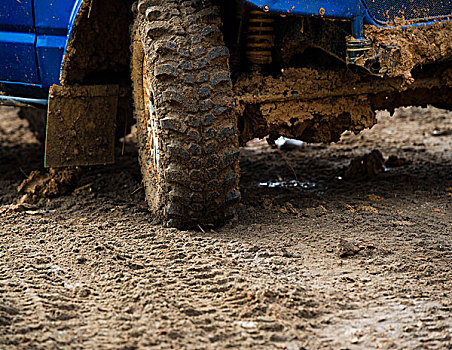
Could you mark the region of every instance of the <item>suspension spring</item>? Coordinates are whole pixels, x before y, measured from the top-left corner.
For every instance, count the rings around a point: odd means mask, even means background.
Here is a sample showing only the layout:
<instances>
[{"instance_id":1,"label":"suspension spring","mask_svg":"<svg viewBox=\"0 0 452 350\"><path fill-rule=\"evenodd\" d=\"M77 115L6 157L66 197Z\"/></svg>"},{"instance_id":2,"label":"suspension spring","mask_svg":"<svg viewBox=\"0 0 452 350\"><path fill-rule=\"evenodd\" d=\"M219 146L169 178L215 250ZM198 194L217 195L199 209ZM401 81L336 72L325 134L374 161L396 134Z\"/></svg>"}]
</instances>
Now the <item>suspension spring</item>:
<instances>
[{"instance_id":1,"label":"suspension spring","mask_svg":"<svg viewBox=\"0 0 452 350\"><path fill-rule=\"evenodd\" d=\"M274 19L267 14L263 12L255 10L250 10L246 39L247 39L246 46L246 56L249 62L253 65L260 66L272 64L272 51L274 44Z\"/></svg>"}]
</instances>

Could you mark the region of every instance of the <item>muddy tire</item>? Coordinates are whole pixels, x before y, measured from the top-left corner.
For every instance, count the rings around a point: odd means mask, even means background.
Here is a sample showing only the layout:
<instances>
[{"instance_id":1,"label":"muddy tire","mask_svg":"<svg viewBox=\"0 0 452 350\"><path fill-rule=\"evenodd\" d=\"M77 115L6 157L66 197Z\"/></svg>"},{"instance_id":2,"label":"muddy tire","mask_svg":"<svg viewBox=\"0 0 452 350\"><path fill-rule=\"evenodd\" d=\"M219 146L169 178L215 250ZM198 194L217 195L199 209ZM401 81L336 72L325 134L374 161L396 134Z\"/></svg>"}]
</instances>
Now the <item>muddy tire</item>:
<instances>
[{"instance_id":1,"label":"muddy tire","mask_svg":"<svg viewBox=\"0 0 452 350\"><path fill-rule=\"evenodd\" d=\"M139 156L147 202L157 219L170 227L185 228L223 224L235 216L235 207L240 197L238 186L239 172L239 151L235 112L232 105L232 86L229 70L229 53L223 42L220 26L219 9L208 1L185 1L147 0L134 3L135 20L132 30L132 75L135 115L137 121Z\"/></svg>"}]
</instances>

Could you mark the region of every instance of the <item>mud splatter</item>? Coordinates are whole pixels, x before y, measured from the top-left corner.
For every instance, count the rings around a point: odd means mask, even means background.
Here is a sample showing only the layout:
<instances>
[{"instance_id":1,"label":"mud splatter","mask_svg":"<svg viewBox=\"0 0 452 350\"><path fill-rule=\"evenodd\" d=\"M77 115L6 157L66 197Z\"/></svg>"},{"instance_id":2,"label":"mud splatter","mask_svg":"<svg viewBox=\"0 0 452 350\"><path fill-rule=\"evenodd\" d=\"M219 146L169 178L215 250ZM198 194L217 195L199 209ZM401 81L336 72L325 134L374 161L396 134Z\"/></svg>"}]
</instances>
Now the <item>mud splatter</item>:
<instances>
[{"instance_id":1,"label":"mud splatter","mask_svg":"<svg viewBox=\"0 0 452 350\"><path fill-rule=\"evenodd\" d=\"M48 171L34 171L18 186L17 191L21 197L18 201L19 204L26 203L32 204L33 203L37 203L41 201L45 198L50 198L64 195L73 191L77 185L81 175L81 168L71 168L53 169L53 168Z\"/></svg>"},{"instance_id":2,"label":"mud splatter","mask_svg":"<svg viewBox=\"0 0 452 350\"><path fill-rule=\"evenodd\" d=\"M365 37L370 38L376 49L369 52L368 57L363 60L362 65L365 65L365 61L379 55L380 73L389 77L403 77L407 83L412 83L414 80L411 73L414 68L423 65L447 59L452 56L452 23L449 21L445 21L426 26L420 26L404 28L400 25L392 28L378 28L374 26L365 26Z\"/></svg>"}]
</instances>

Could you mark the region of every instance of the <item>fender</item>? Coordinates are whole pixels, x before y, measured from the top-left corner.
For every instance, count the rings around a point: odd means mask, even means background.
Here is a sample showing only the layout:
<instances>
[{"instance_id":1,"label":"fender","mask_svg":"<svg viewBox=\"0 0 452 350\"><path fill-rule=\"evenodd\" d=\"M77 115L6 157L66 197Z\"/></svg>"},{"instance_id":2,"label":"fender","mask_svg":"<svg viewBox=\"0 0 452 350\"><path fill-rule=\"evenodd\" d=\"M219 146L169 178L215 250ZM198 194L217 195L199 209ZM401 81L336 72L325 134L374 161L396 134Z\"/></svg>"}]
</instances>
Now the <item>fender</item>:
<instances>
[{"instance_id":1,"label":"fender","mask_svg":"<svg viewBox=\"0 0 452 350\"><path fill-rule=\"evenodd\" d=\"M62 83L65 63L68 52L68 49L74 41L77 33L78 25L83 15L85 9L89 8L90 4L91 4L92 0L76 0L73 7L69 20L67 27L67 35L66 42L60 68L60 82Z\"/></svg>"},{"instance_id":2,"label":"fender","mask_svg":"<svg viewBox=\"0 0 452 350\"><path fill-rule=\"evenodd\" d=\"M118 83L122 86L122 81L129 80L130 48L129 27L133 20L131 9L132 0L76 0L68 25L67 37L61 69L60 84L76 84L89 85Z\"/></svg>"},{"instance_id":3,"label":"fender","mask_svg":"<svg viewBox=\"0 0 452 350\"><path fill-rule=\"evenodd\" d=\"M83 4L84 2L86 7L90 0L76 0L73 7L69 20L67 27L67 35L66 44L64 48L64 53L63 58L66 53L68 46L69 41L74 38L76 26L75 23L78 17L80 18L79 14Z\"/></svg>"},{"instance_id":4,"label":"fender","mask_svg":"<svg viewBox=\"0 0 452 350\"><path fill-rule=\"evenodd\" d=\"M76 18L82 4L83 0L61 0L57 2L50 0L38 0L34 2L34 14L36 33L36 54L39 68L41 84L43 89L48 90L51 85L59 84L59 80L62 66L63 58L66 52L71 33L73 29Z\"/></svg>"},{"instance_id":5,"label":"fender","mask_svg":"<svg viewBox=\"0 0 452 350\"><path fill-rule=\"evenodd\" d=\"M76 18L80 11L80 9L82 6L83 2L87 3L90 1L88 0L76 0L68 23L68 42L75 22Z\"/></svg>"}]
</instances>

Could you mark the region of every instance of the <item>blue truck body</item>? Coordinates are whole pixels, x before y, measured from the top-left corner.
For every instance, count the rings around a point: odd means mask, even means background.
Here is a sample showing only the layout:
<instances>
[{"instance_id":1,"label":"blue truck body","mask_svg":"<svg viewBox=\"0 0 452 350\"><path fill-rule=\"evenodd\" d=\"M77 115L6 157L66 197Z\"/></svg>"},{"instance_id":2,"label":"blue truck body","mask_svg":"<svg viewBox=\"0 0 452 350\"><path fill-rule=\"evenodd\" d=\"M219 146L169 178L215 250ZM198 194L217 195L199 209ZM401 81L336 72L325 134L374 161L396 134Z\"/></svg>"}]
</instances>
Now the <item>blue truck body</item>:
<instances>
[{"instance_id":1,"label":"blue truck body","mask_svg":"<svg viewBox=\"0 0 452 350\"><path fill-rule=\"evenodd\" d=\"M321 16L329 18L344 19L357 19L362 18L364 23L376 25L377 26L384 25L398 17L406 16L410 19L421 20L428 23L430 18L435 21L443 17L445 18L451 15L452 11L452 2L449 0L440 0L436 1L428 0L269 0L248 0L247 2L260 7L269 12L302 16ZM418 8L425 9L419 11Z\"/></svg>"},{"instance_id":2,"label":"blue truck body","mask_svg":"<svg viewBox=\"0 0 452 350\"><path fill-rule=\"evenodd\" d=\"M15 86L19 90L21 86L31 86L46 92L52 84L58 84L63 59L67 44L73 28L75 19L84 0L2 0L0 4L0 65L4 69L0 70L0 83L5 84L14 90ZM359 38L362 34L362 24L384 25L388 15L396 17L397 13L391 13L394 3L412 3L412 0L401 0L397 1L383 0L274 0L245 0L251 5L257 6L266 12L304 16L319 16L327 18L345 19L354 21L353 30L353 35ZM452 1L440 1L444 3L438 11L429 14L429 18L422 18L424 24L447 18L452 12ZM418 4L431 3L431 0L418 0ZM383 5L389 6L386 10Z\"/></svg>"},{"instance_id":3,"label":"blue truck body","mask_svg":"<svg viewBox=\"0 0 452 350\"><path fill-rule=\"evenodd\" d=\"M61 0L57 1L51 0L23 0L19 2L15 0L3 0L0 6L0 65L5 68L0 71L0 82L5 83L19 85L23 84L32 85L38 88L47 89L53 84L58 84L62 59L77 11L83 0Z\"/></svg>"}]
</instances>

